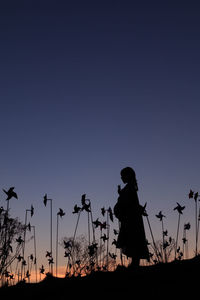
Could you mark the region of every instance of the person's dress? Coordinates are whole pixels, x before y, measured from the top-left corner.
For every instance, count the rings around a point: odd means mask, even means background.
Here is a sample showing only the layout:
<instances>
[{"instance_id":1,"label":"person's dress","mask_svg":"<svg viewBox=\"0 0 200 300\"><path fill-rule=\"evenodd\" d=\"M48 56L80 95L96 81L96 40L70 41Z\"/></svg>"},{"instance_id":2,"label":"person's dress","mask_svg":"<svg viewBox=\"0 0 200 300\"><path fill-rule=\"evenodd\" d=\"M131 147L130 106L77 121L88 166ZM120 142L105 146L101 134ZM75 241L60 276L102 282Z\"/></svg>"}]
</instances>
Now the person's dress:
<instances>
[{"instance_id":1,"label":"person's dress","mask_svg":"<svg viewBox=\"0 0 200 300\"><path fill-rule=\"evenodd\" d=\"M120 229L117 242L117 248L122 249L122 253L129 257L140 259L149 259L149 254L147 244L142 216L141 211L141 207L139 203L137 192L133 185L128 184L120 191L120 195L118 199L117 203L114 208L114 212L115 216L119 219L120 223Z\"/></svg>"}]
</instances>

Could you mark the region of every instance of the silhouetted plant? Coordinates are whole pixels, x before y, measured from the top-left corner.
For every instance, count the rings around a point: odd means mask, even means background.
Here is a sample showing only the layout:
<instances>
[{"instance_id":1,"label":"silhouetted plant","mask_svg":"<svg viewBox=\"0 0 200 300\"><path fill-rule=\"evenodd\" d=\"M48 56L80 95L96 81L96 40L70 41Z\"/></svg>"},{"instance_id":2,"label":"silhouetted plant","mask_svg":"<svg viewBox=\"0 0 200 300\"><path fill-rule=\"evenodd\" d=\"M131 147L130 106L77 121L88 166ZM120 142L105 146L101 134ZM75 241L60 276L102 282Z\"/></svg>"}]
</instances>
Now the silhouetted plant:
<instances>
[{"instance_id":1,"label":"silhouetted plant","mask_svg":"<svg viewBox=\"0 0 200 300\"><path fill-rule=\"evenodd\" d=\"M65 251L65 252L64 256L67 258L67 262L66 273L69 273L69 275L74 275L76 276L82 273L86 273L86 266L90 266L90 257L88 247L88 242L85 236L81 235L76 238L76 240L73 240L73 236L68 238L66 237L62 239L62 243L60 244L64 247Z\"/></svg>"},{"instance_id":2,"label":"silhouetted plant","mask_svg":"<svg viewBox=\"0 0 200 300\"><path fill-rule=\"evenodd\" d=\"M2 206L0 209L0 276L2 277L3 274L15 259L19 254L22 247L22 243L23 241L21 238L22 233L23 235L24 229L24 225L20 222L18 218L11 218L8 212L8 210L4 210Z\"/></svg>"}]
</instances>

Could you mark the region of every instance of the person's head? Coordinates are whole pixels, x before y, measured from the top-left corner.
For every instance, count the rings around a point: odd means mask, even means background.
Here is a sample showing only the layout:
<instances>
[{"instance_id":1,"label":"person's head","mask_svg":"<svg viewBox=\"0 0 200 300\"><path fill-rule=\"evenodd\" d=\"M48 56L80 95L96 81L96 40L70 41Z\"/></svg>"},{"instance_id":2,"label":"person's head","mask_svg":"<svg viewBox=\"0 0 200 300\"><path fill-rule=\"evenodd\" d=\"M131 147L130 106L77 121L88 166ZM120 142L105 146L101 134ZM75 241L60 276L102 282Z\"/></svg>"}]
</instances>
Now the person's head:
<instances>
[{"instance_id":1,"label":"person's head","mask_svg":"<svg viewBox=\"0 0 200 300\"><path fill-rule=\"evenodd\" d=\"M135 171L130 167L125 167L127 168L123 168L121 171L121 178L124 183L126 183L133 184L137 192L138 188L136 177Z\"/></svg>"}]
</instances>

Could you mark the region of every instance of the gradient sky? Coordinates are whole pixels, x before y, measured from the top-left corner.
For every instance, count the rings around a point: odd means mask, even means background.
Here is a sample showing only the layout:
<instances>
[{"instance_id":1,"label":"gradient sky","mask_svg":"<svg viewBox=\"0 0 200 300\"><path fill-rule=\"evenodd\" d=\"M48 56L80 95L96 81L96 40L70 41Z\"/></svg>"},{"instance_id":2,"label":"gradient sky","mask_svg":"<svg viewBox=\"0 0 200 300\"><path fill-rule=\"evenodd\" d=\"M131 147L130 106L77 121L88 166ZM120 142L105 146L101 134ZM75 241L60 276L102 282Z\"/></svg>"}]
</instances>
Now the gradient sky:
<instances>
[{"instance_id":1,"label":"gradient sky","mask_svg":"<svg viewBox=\"0 0 200 300\"><path fill-rule=\"evenodd\" d=\"M160 235L160 224L154 215L161 209L167 217L164 222L174 236L178 216L173 210L177 201L187 206L183 217L194 225L193 213L195 204L186 197L190 188L199 191L200 149L199 129L200 103L199 81L200 77L200 9L198 1L140 1L138 5L133 1L56 1L9 1L0 4L0 130L1 144L0 167L1 188L8 188L14 185L19 197L19 201L13 200L11 204L11 213L24 220L25 209L34 204L35 214L32 221L38 228L38 247L44 251L48 248L49 210L42 204L42 197L46 192L54 201L55 221L58 208L62 207L66 212L60 231L60 236L70 236L74 230L76 219L72 212L74 204L80 203L81 194L86 193L92 202L96 218L99 214L101 206L114 206L117 198L117 186L120 182L120 169L131 165L136 171L139 187L140 204L147 202L149 215L155 232ZM1 192L0 205L5 205L5 194Z\"/></svg>"}]
</instances>

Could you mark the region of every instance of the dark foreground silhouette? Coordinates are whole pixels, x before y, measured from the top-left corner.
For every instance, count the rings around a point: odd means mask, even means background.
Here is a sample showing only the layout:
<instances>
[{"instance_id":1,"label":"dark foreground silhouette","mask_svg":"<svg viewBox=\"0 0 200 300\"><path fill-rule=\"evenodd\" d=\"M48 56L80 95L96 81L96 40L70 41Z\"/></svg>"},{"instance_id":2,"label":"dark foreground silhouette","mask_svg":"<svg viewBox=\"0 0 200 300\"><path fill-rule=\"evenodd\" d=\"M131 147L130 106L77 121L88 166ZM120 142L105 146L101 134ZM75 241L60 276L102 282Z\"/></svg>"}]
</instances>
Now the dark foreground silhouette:
<instances>
[{"instance_id":1,"label":"dark foreground silhouette","mask_svg":"<svg viewBox=\"0 0 200 300\"><path fill-rule=\"evenodd\" d=\"M141 266L135 269L120 267L115 271L111 272L95 272L87 276L80 278L69 278L64 279L48 276L41 282L36 284L26 283L20 283L15 286L0 288L0 297L6 299L46 299L54 297L58 299L66 299L70 297L92 299L100 299L117 297L123 294L125 296L137 299L145 297L154 297L151 299L168 299L176 297L176 299L191 297L198 294L199 290L200 256L196 256L195 258L189 260L179 261L175 261L170 263L153 265L154 266Z\"/></svg>"},{"instance_id":2,"label":"dark foreground silhouette","mask_svg":"<svg viewBox=\"0 0 200 300\"><path fill-rule=\"evenodd\" d=\"M142 216L142 211L140 206L137 192L138 188L135 171L131 167L127 167L121 170L121 178L124 184L126 184L122 190L119 185L118 191L119 195L118 200L114 208L114 213L120 222L120 229L116 247L121 249L122 253L131 258L132 258L132 266L139 266L140 259L149 259L149 256L146 239L144 227Z\"/></svg>"}]
</instances>

